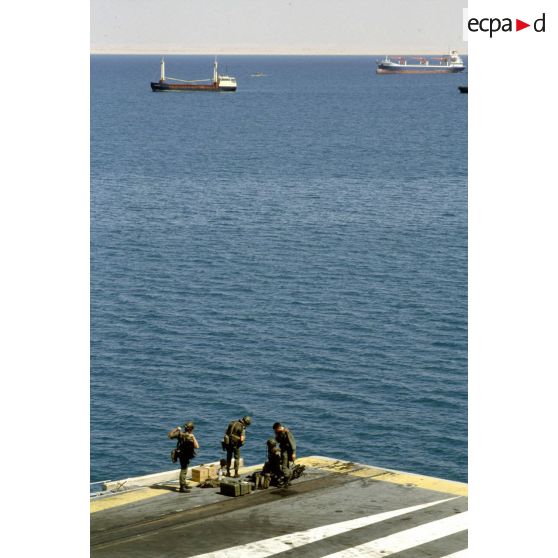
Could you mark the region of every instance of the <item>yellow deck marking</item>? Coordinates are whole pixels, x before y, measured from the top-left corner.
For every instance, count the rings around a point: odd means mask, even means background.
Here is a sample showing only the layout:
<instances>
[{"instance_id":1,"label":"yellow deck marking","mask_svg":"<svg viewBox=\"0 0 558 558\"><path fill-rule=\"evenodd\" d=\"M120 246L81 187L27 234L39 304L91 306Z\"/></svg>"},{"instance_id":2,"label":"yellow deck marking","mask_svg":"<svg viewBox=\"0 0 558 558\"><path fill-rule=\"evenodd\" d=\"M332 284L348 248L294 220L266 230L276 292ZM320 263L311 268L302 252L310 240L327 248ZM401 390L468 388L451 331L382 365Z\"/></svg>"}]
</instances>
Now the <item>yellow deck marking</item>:
<instances>
[{"instance_id":1,"label":"yellow deck marking","mask_svg":"<svg viewBox=\"0 0 558 558\"><path fill-rule=\"evenodd\" d=\"M133 503L139 501L167 494L170 491L175 491L178 486L171 484L162 484L158 484L158 488L144 487L131 491L119 493L95 500L90 501L90 513L93 513L104 510ZM199 483L193 482L189 479L189 486L196 487Z\"/></svg>"},{"instance_id":2,"label":"yellow deck marking","mask_svg":"<svg viewBox=\"0 0 558 558\"><path fill-rule=\"evenodd\" d=\"M355 464L351 462L330 459L313 456L301 458L296 460L296 463L302 464L308 467L321 469L336 473L348 473L357 469L360 469L364 466Z\"/></svg>"},{"instance_id":3,"label":"yellow deck marking","mask_svg":"<svg viewBox=\"0 0 558 558\"><path fill-rule=\"evenodd\" d=\"M384 475L393 473L388 473L383 469L372 467L361 468L353 471L349 473L352 477L353 476L368 478L373 477L375 478ZM383 478L379 480L384 480Z\"/></svg>"},{"instance_id":4,"label":"yellow deck marking","mask_svg":"<svg viewBox=\"0 0 558 558\"><path fill-rule=\"evenodd\" d=\"M318 457L308 457L297 460L300 464L334 473L344 473L354 476L365 478L372 478L379 481L388 482L396 484L413 486L419 488L460 496L468 496L468 484L409 473L387 471L383 469L341 461Z\"/></svg>"},{"instance_id":5,"label":"yellow deck marking","mask_svg":"<svg viewBox=\"0 0 558 558\"><path fill-rule=\"evenodd\" d=\"M128 492L119 493L92 501L90 503L90 513L93 513L111 508L128 504L150 498L163 495L166 491L159 489L155 489L147 487Z\"/></svg>"},{"instance_id":6,"label":"yellow deck marking","mask_svg":"<svg viewBox=\"0 0 558 558\"><path fill-rule=\"evenodd\" d=\"M403 485L407 485L415 487L458 496L468 496L468 485L463 483L430 477L407 473L400 473L387 471L381 472L381 470L369 470L364 469L350 474L359 477L372 477L376 480L386 482Z\"/></svg>"}]
</instances>

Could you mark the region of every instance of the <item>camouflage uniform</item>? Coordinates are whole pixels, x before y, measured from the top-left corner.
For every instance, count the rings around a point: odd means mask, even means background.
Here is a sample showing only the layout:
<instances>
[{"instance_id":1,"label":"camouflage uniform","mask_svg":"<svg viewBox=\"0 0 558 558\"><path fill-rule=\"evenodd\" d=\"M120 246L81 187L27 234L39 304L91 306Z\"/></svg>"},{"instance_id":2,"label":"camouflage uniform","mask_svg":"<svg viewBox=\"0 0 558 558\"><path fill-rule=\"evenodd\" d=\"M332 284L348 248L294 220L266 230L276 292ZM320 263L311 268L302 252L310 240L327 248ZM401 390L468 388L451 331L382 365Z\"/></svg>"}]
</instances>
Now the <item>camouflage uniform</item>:
<instances>
[{"instance_id":1,"label":"camouflage uniform","mask_svg":"<svg viewBox=\"0 0 558 558\"><path fill-rule=\"evenodd\" d=\"M226 473L229 477L233 455L235 460L234 466L235 472L235 477L239 477L240 453L240 448L244 445L245 437L245 428L251 424L251 417L246 416L236 421L231 421L227 428L223 442L223 449L227 451L226 464Z\"/></svg>"},{"instance_id":2,"label":"camouflage uniform","mask_svg":"<svg viewBox=\"0 0 558 558\"><path fill-rule=\"evenodd\" d=\"M189 487L187 481L187 473L190 461L195 455L195 450L199 448L199 445L193 433L194 426L191 422L184 425L185 430L183 433L179 427L177 427L168 433L168 438L177 440L177 452L181 470L179 476L180 492L185 492Z\"/></svg>"},{"instance_id":3,"label":"camouflage uniform","mask_svg":"<svg viewBox=\"0 0 558 558\"><path fill-rule=\"evenodd\" d=\"M281 465L281 451L277 446L276 441L271 437L267 442L267 460L262 471L263 477L262 488L267 488L271 485L277 486L282 484L286 480Z\"/></svg>"},{"instance_id":4,"label":"camouflage uniform","mask_svg":"<svg viewBox=\"0 0 558 558\"><path fill-rule=\"evenodd\" d=\"M294 437L290 431L279 423L275 423L273 427L275 432L275 439L279 445L279 447L281 454L281 469L285 478L286 482L288 482L291 476L290 462L294 463L296 455L296 442Z\"/></svg>"}]
</instances>

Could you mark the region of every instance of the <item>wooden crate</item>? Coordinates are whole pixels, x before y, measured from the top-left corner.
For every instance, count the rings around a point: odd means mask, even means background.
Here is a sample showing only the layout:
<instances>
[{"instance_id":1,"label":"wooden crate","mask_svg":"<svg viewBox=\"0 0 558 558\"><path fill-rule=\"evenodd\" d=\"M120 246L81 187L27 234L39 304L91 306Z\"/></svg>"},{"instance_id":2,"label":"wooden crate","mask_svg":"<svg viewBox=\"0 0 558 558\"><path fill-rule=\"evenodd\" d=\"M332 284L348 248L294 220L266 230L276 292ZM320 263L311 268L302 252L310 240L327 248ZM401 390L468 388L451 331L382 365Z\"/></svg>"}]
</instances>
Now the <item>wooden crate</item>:
<instances>
[{"instance_id":1,"label":"wooden crate","mask_svg":"<svg viewBox=\"0 0 558 558\"><path fill-rule=\"evenodd\" d=\"M210 467L202 466L197 467L193 467L191 470L192 481L200 483L203 482L209 478L210 471Z\"/></svg>"}]
</instances>

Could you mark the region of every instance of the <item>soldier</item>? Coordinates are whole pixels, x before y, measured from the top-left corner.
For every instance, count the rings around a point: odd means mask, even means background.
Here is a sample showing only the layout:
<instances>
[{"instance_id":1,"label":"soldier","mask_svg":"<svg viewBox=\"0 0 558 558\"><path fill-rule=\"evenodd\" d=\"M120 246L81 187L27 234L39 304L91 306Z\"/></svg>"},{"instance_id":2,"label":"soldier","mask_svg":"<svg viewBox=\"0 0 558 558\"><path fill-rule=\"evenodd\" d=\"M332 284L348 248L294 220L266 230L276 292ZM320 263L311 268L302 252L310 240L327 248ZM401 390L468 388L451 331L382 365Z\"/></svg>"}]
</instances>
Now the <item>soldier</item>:
<instances>
[{"instance_id":1,"label":"soldier","mask_svg":"<svg viewBox=\"0 0 558 558\"><path fill-rule=\"evenodd\" d=\"M273 430L275 431L275 439L279 445L279 447L281 454L281 469L285 478L285 484L288 485L291 475L290 463L294 463L296 456L296 442L294 437L290 431L280 423L276 422L273 426Z\"/></svg>"},{"instance_id":2,"label":"soldier","mask_svg":"<svg viewBox=\"0 0 558 558\"><path fill-rule=\"evenodd\" d=\"M235 459L234 467L235 471L235 478L239 478L240 452L240 447L244 446L245 438L245 428L251 424L251 416L246 416L236 421L231 421L228 426L222 443L223 450L227 451L226 464L226 476L231 477L230 469L233 455Z\"/></svg>"},{"instance_id":3,"label":"soldier","mask_svg":"<svg viewBox=\"0 0 558 558\"><path fill-rule=\"evenodd\" d=\"M176 450L178 459L179 459L181 468L179 478L180 487L179 492L187 492L189 488L186 478L190 459L195 456L195 450L199 448L199 445L197 440L193 433L194 427L194 423L190 421L184 424L184 433L179 426L169 432L167 436L171 439L177 439L177 445Z\"/></svg>"},{"instance_id":4,"label":"soldier","mask_svg":"<svg viewBox=\"0 0 558 558\"><path fill-rule=\"evenodd\" d=\"M279 486L286 480L281 466L281 452L277 445L277 441L273 438L267 439L267 460L264 465L262 473L263 475L262 488L269 488L270 484L277 486Z\"/></svg>"}]
</instances>

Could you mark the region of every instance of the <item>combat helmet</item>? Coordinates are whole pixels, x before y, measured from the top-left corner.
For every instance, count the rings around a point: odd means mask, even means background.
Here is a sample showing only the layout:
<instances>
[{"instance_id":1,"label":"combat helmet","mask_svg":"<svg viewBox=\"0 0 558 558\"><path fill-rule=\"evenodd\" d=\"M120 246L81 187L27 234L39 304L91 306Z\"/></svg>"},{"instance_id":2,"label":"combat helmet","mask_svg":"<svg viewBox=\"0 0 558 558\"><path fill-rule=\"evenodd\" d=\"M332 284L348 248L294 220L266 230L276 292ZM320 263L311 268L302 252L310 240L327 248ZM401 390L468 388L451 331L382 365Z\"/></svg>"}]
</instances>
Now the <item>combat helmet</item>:
<instances>
[{"instance_id":1,"label":"combat helmet","mask_svg":"<svg viewBox=\"0 0 558 558\"><path fill-rule=\"evenodd\" d=\"M276 447L277 443L275 439L273 438L269 438L267 441L267 445L270 449Z\"/></svg>"},{"instance_id":2,"label":"combat helmet","mask_svg":"<svg viewBox=\"0 0 558 558\"><path fill-rule=\"evenodd\" d=\"M247 426L249 426L251 424L252 420L250 416L245 416L240 420Z\"/></svg>"},{"instance_id":3,"label":"combat helmet","mask_svg":"<svg viewBox=\"0 0 558 558\"><path fill-rule=\"evenodd\" d=\"M195 422L189 421L184 424L184 429L187 431L193 431L195 426L194 423Z\"/></svg>"}]
</instances>

